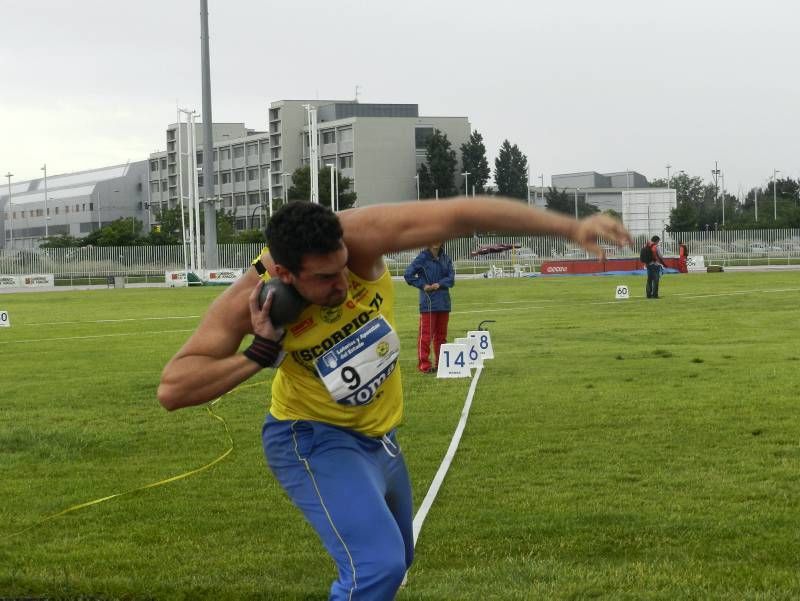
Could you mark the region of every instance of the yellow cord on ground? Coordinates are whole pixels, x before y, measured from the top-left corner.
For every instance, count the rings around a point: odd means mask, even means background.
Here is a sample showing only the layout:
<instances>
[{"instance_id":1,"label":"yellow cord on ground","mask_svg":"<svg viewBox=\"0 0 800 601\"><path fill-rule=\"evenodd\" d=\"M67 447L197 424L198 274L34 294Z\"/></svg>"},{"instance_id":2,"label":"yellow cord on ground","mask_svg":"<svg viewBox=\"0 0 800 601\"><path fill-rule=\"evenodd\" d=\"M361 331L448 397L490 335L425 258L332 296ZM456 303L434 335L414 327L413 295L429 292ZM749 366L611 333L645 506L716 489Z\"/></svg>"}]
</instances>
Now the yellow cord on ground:
<instances>
[{"instance_id":1,"label":"yellow cord on ground","mask_svg":"<svg viewBox=\"0 0 800 601\"><path fill-rule=\"evenodd\" d=\"M234 442L226 421L220 416L214 413L211 408L226 395L238 390L258 385L258 382L241 386L212 401L206 408L209 414L223 424L229 441L230 447L221 455L206 465L184 473L162 480L129 490L75 505L59 512L45 517L22 530L9 534L5 538L17 536L49 521L75 511L102 503L109 500L171 483L205 471L226 458L234 449Z\"/></svg>"}]
</instances>

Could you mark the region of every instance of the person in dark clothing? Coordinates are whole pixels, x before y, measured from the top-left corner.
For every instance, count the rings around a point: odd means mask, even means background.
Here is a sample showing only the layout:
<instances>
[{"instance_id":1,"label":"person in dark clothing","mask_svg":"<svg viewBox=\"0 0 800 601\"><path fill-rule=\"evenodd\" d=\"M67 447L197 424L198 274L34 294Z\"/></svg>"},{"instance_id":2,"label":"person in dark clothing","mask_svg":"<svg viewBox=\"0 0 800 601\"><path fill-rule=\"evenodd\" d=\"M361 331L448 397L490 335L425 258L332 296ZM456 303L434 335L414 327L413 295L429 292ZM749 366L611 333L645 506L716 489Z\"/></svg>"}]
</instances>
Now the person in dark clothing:
<instances>
[{"instance_id":1,"label":"person in dark clothing","mask_svg":"<svg viewBox=\"0 0 800 601\"><path fill-rule=\"evenodd\" d=\"M660 240L660 236L653 236L647 245L650 249L650 259L646 266L647 268L647 277L646 292L647 298L659 298L659 281L661 276L662 270L665 266L663 257L658 246Z\"/></svg>"},{"instance_id":2,"label":"person in dark clothing","mask_svg":"<svg viewBox=\"0 0 800 601\"><path fill-rule=\"evenodd\" d=\"M440 243L435 243L420 252L405 271L404 278L408 284L419 289L420 319L418 341L418 370L424 373L433 373L436 369L430 358L430 347L433 340L433 361L437 361L441 345L446 342L451 302L449 290L454 286L454 270L452 260L446 253Z\"/></svg>"}]
</instances>

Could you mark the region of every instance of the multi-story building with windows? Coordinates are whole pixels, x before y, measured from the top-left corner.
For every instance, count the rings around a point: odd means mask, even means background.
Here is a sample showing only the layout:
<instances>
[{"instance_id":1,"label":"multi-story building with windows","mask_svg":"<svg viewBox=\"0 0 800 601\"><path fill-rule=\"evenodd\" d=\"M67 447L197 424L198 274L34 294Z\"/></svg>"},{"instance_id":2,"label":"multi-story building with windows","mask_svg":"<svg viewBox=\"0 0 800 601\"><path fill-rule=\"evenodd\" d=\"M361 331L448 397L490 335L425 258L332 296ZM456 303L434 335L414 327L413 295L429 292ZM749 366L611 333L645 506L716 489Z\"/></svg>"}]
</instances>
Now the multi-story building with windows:
<instances>
[{"instance_id":1,"label":"multi-story building with windows","mask_svg":"<svg viewBox=\"0 0 800 601\"><path fill-rule=\"evenodd\" d=\"M260 227L271 193L273 199L283 199L292 183L291 176L296 169L309 163L309 131L306 106L317 108L320 166L334 165L341 175L350 179L360 205L416 199L415 176L419 165L425 160L425 143L436 128L447 135L457 153L470 136L470 126L466 117L420 117L415 104L363 104L351 101L317 100L281 100L271 104L268 110L268 129L264 132L248 129L242 124L214 124L214 195L221 208L234 213L237 230ZM150 155L150 193L154 209L178 205L180 189L188 199L191 171L186 124L171 124L167 130L167 150ZM198 182L203 196L203 161L202 124L195 124L196 164L199 171Z\"/></svg>"},{"instance_id":2,"label":"multi-story building with windows","mask_svg":"<svg viewBox=\"0 0 800 601\"><path fill-rule=\"evenodd\" d=\"M142 221L148 228L147 193L147 161L141 161L132 163L67 174L48 175L46 185L44 178L11 183L10 196L6 185L0 189L0 216L4 248L28 248L38 246L40 238L64 234L81 237L120 218L133 217Z\"/></svg>"}]
</instances>

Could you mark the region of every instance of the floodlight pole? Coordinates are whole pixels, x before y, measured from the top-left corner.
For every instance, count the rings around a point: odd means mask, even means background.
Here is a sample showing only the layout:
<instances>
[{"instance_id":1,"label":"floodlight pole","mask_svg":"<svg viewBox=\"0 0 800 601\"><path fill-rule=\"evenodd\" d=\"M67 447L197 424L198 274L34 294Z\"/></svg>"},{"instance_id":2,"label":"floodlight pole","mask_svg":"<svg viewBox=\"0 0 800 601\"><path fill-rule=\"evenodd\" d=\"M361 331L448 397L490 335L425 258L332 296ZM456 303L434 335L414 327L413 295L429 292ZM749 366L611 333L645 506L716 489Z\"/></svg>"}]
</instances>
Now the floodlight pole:
<instances>
[{"instance_id":1,"label":"floodlight pole","mask_svg":"<svg viewBox=\"0 0 800 601\"><path fill-rule=\"evenodd\" d=\"M12 211L12 200L11 179L14 175L9 171L5 176L8 181L8 191L7 210L9 217L10 231L10 235L9 248L13 248L13 225L14 215ZM5 227L4 230L4 236L5 234Z\"/></svg>"},{"instance_id":2,"label":"floodlight pole","mask_svg":"<svg viewBox=\"0 0 800 601\"><path fill-rule=\"evenodd\" d=\"M48 202L47 172L47 167L45 162L41 169L44 173L44 208L45 230L45 237L49 237L48 226L48 207L47 200Z\"/></svg>"},{"instance_id":3,"label":"floodlight pole","mask_svg":"<svg viewBox=\"0 0 800 601\"><path fill-rule=\"evenodd\" d=\"M776 186L777 182L776 175L781 171L774 169L773 172L773 197L774 217L774 221L777 221L777 211L776 190Z\"/></svg>"},{"instance_id":4,"label":"floodlight pole","mask_svg":"<svg viewBox=\"0 0 800 601\"><path fill-rule=\"evenodd\" d=\"M420 200L420 187L419 176L417 173L414 177L416 185L417 202L418 201Z\"/></svg>"},{"instance_id":5,"label":"floodlight pole","mask_svg":"<svg viewBox=\"0 0 800 601\"><path fill-rule=\"evenodd\" d=\"M580 192L581 188L577 187L575 190L575 196L574 194L575 204L575 218L578 219L578 193Z\"/></svg>"},{"instance_id":6,"label":"floodlight pole","mask_svg":"<svg viewBox=\"0 0 800 601\"><path fill-rule=\"evenodd\" d=\"M540 189L542 205L544 205L544 192L543 190L544 186L543 181L544 183L544 178L543 174L539 174L540 184Z\"/></svg>"},{"instance_id":7,"label":"floodlight pole","mask_svg":"<svg viewBox=\"0 0 800 601\"><path fill-rule=\"evenodd\" d=\"M467 172L462 173L462 174L465 179L465 195L468 199L469 195L468 178L470 174L469 172Z\"/></svg>"},{"instance_id":8,"label":"floodlight pole","mask_svg":"<svg viewBox=\"0 0 800 601\"><path fill-rule=\"evenodd\" d=\"M268 179L268 188L269 210L269 218L272 219L273 209L273 200L272 177L272 172L271 167L267 169Z\"/></svg>"},{"instance_id":9,"label":"floodlight pole","mask_svg":"<svg viewBox=\"0 0 800 601\"><path fill-rule=\"evenodd\" d=\"M204 188L205 244L205 265L209 268L214 268L218 266L217 245L216 210L214 202L213 153L213 126L210 80L210 61L208 15L208 0L200 0L201 14L201 50L202 96L203 142L204 151L203 160ZM198 239L199 237L199 223L198 225Z\"/></svg>"},{"instance_id":10,"label":"floodlight pole","mask_svg":"<svg viewBox=\"0 0 800 601\"><path fill-rule=\"evenodd\" d=\"M666 166L667 174L667 188L669 191L670 187L670 169L672 168L671 164L667 164Z\"/></svg>"}]
</instances>

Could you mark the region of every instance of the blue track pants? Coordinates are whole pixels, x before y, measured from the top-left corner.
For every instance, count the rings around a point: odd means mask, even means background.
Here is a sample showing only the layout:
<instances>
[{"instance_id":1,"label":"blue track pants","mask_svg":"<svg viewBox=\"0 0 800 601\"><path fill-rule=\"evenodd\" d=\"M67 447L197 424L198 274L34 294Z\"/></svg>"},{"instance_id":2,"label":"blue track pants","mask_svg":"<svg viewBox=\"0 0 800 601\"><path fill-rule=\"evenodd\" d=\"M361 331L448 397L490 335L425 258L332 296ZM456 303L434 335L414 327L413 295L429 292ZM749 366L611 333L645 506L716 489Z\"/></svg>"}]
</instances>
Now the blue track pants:
<instances>
[{"instance_id":1,"label":"blue track pants","mask_svg":"<svg viewBox=\"0 0 800 601\"><path fill-rule=\"evenodd\" d=\"M393 599L413 558L412 507L411 487L405 463L394 430L381 438L371 438L356 432L319 422L278 420L269 414L263 427L262 440L268 465L292 500L315 529L338 568L338 578L331 586L330 600L359 600L380 601Z\"/></svg>"}]
</instances>

